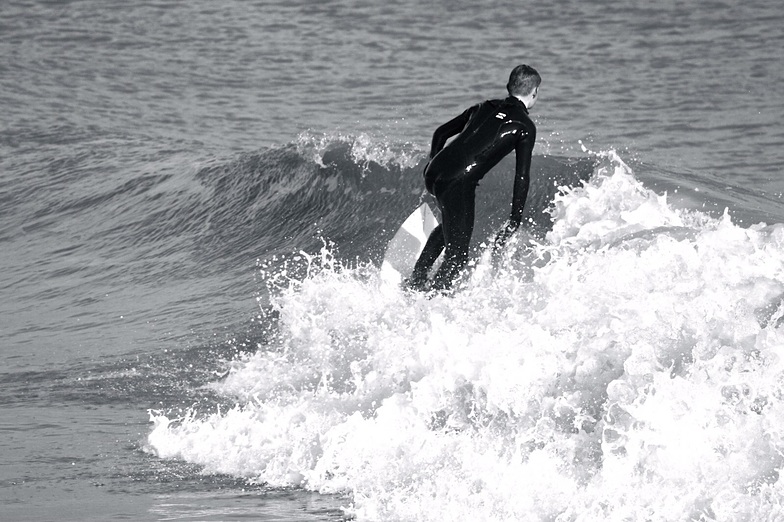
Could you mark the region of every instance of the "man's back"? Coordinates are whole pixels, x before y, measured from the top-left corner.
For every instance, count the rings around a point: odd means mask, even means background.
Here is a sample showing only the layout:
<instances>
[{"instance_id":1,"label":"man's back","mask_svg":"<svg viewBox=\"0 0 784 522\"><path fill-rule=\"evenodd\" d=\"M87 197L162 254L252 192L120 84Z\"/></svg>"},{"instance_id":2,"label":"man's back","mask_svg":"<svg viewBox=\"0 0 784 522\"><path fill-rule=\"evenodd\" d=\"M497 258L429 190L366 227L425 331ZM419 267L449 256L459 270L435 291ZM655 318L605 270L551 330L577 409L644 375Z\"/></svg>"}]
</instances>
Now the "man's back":
<instances>
[{"instance_id":1,"label":"man's back","mask_svg":"<svg viewBox=\"0 0 784 522\"><path fill-rule=\"evenodd\" d=\"M469 177L473 181L478 181L505 156L514 150L525 152L521 150L527 142L532 147L536 131L535 126L529 117L525 105L513 96L502 100L489 100L472 107L456 118L440 127L434 135L434 145L442 145L452 135L459 131L458 136L442 152L449 156L454 168L441 170L440 179Z\"/></svg>"}]
</instances>

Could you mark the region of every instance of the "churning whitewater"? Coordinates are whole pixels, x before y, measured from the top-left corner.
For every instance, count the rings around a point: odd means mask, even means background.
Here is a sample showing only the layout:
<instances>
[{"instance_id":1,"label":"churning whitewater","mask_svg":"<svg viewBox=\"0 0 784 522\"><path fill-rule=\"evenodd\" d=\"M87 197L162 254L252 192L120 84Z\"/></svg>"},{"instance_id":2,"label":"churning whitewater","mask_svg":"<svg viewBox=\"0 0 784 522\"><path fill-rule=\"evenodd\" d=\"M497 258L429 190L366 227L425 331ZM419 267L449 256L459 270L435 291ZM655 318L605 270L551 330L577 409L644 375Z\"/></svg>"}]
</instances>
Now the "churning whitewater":
<instances>
[{"instance_id":1,"label":"churning whitewater","mask_svg":"<svg viewBox=\"0 0 784 522\"><path fill-rule=\"evenodd\" d=\"M270 326L270 336L257 350L231 362L228 375L208 386L235 406L213 412L154 411L147 449L156 455L203 465L205 473L227 474L274 486L293 486L345 496L346 511L358 520L781 520L784 486L777 471L784 465L784 304L784 225L740 227L729 219L679 207L643 186L615 152L598 154L596 169L587 184L561 189L551 208L552 228L541 242L520 234L496 261L485 256L453 296L412 294L383 284L375 264L342 262L327 244L318 256L300 255L305 277L289 278L286 263L269 263L259 269L271 292L259 320Z\"/></svg>"}]
</instances>

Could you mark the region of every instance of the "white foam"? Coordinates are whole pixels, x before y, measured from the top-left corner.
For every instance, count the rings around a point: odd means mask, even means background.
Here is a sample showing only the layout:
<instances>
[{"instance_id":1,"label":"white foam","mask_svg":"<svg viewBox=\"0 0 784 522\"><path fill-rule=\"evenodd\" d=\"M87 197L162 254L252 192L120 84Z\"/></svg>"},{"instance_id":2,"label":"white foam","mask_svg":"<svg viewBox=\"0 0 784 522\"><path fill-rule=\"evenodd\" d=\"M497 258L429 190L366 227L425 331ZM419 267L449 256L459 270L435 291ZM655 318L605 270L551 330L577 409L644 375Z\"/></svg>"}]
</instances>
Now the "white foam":
<instances>
[{"instance_id":1,"label":"white foam","mask_svg":"<svg viewBox=\"0 0 784 522\"><path fill-rule=\"evenodd\" d=\"M665 197L646 190L617 156L608 153L591 183L560 196L553 211L555 225L544 244L532 246L521 239L511 243L496 269L487 260L453 297L384 292L374 267L340 268L327 257L308 278L281 291L273 302L280 312L281 345L247 357L213 388L239 402L232 411L203 417L196 412L174 422L156 413L148 447L159 456L204 464L206 472L222 472L276 485L294 485L348 496L358 520L775 520L784 517L779 470L784 462L784 330L779 326L784 290L784 226L738 228L730 220L672 208Z\"/></svg>"},{"instance_id":2,"label":"white foam","mask_svg":"<svg viewBox=\"0 0 784 522\"><path fill-rule=\"evenodd\" d=\"M399 143L391 145L391 140L365 133L355 134L347 134L338 132L318 133L308 131L302 133L297 137L296 144L297 148L303 156L310 157L318 164L324 166L324 157L325 153L337 147L345 146L349 156L354 163L366 170L371 162L385 167L396 166L404 168L413 168L419 163L426 151L422 150L420 146L410 143Z\"/></svg>"}]
</instances>

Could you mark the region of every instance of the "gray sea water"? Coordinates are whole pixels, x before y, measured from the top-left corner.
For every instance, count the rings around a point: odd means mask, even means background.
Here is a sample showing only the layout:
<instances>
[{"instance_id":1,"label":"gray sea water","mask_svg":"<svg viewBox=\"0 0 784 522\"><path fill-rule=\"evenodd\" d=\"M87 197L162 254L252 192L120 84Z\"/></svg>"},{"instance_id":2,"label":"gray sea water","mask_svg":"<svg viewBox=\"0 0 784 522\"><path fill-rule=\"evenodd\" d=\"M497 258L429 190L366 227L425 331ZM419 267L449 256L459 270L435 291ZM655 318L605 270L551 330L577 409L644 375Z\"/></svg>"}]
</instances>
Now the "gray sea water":
<instances>
[{"instance_id":1,"label":"gray sea water","mask_svg":"<svg viewBox=\"0 0 784 522\"><path fill-rule=\"evenodd\" d=\"M365 492L358 474L340 487L292 469L274 475L270 458L256 469L217 465L186 450L204 443L185 438L166 443L149 438L154 426L148 411L225 413L237 400L213 385L245 356L285 341L277 317L263 312L279 304L256 260L276 264L279 256L320 251L323 237L338 244L341 259L378 261L387 239L415 203L421 169L433 129L475 102L502 95L510 68L522 62L537 67L544 80L533 116L539 130L534 156L576 159L615 152L645 188L667 196L672 205L720 220L725 208L737 227L784 224L784 60L784 11L778 1L538 2L496 1L226 1L4 0L0 5L0 408L0 520L254 520L413 519L403 507L377 499L397 494L390 484ZM648 519L742 520L701 506L700 499L679 512L652 514ZM243 451L237 424L210 451L227 461ZM531 520L599 520L599 515L553 515L530 507ZM315 297L303 300L313 322L322 317L324 303ZM487 520L503 519L509 497L482 512ZM758 504L768 510L783 498L773 491ZM610 210L597 211L590 220L611 220ZM740 335L720 341L741 350ZM334 318L333 339L347 326ZM486 317L476 331L499 325ZM468 512L452 499L454 517ZM294 374L276 376L296 387Z\"/></svg>"}]
</instances>

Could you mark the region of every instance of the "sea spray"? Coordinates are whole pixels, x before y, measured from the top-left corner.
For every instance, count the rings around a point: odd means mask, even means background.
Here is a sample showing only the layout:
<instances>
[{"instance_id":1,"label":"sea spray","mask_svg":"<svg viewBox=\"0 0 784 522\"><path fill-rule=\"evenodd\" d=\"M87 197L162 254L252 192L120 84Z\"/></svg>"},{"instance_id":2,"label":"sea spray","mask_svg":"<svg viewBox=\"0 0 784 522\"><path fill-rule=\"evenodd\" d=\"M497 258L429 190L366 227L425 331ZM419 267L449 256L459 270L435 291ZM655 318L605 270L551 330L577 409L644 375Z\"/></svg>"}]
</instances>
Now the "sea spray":
<instances>
[{"instance_id":1,"label":"sea spray","mask_svg":"<svg viewBox=\"0 0 784 522\"><path fill-rule=\"evenodd\" d=\"M147 447L157 455L202 464L206 473L225 473L276 486L295 486L347 496L348 510L361 520L775 520L781 518L784 487L778 476L784 450L784 332L781 323L784 288L784 227L759 225L740 229L726 215L719 218L671 206L666 197L645 189L616 154L606 153L589 184L562 192L552 208L553 227L543 242L519 235L498 260L485 259L453 295L426 295L386 289L373 265L344 266L329 256L329 248L307 261L310 275L288 285L277 285L271 303L278 317L276 342L235 362L228 376L210 387L237 402L230 411L205 415L195 412L174 420L155 412Z\"/></svg>"},{"instance_id":2,"label":"sea spray","mask_svg":"<svg viewBox=\"0 0 784 522\"><path fill-rule=\"evenodd\" d=\"M421 162L422 157L426 152L422 147L410 142L395 143L387 138L365 134L346 134L337 132L319 133L309 131L298 134L295 144L297 151L303 156L311 159L320 166L325 167L334 159L336 154L343 154L366 171L370 168L371 163L386 167L413 168Z\"/></svg>"}]
</instances>

